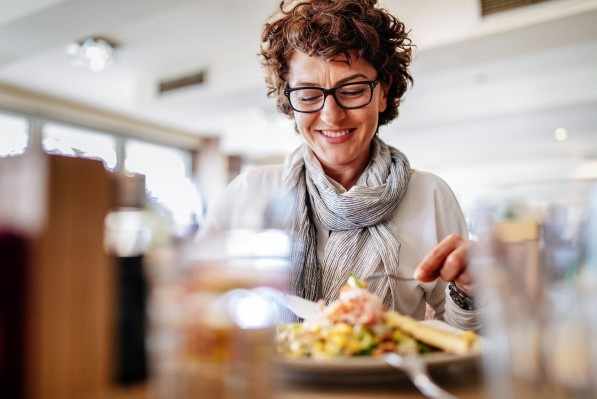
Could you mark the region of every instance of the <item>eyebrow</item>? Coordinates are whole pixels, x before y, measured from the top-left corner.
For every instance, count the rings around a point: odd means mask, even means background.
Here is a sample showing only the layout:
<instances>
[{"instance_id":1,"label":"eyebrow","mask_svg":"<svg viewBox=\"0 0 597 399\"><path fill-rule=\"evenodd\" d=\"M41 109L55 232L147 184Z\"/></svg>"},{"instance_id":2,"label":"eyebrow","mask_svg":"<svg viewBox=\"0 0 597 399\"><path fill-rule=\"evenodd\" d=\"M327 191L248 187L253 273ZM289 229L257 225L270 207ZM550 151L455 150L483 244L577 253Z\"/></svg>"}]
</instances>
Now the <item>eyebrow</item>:
<instances>
[{"instance_id":1,"label":"eyebrow","mask_svg":"<svg viewBox=\"0 0 597 399\"><path fill-rule=\"evenodd\" d=\"M357 73L341 79L335 83L334 87L353 80L357 78L363 78L367 80L371 79L363 73ZM317 84L310 82L297 82L295 87L320 87Z\"/></svg>"}]
</instances>

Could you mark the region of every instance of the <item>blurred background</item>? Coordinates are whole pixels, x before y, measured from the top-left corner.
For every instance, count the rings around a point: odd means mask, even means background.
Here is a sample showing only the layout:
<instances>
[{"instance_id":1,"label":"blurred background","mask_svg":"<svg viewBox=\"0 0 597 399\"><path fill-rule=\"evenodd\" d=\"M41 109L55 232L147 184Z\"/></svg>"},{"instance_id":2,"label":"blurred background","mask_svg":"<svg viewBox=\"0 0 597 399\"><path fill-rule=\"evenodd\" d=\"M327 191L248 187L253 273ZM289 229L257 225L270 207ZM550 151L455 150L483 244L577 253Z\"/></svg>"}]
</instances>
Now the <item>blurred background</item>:
<instances>
[{"instance_id":1,"label":"blurred background","mask_svg":"<svg viewBox=\"0 0 597 399\"><path fill-rule=\"evenodd\" d=\"M267 98L258 56L261 27L267 15L279 6L278 0L239 1L171 0L0 0L0 156L17 155L32 143L41 143L47 152L103 159L107 168L143 173L152 198L172 210L181 223L191 223L230 179L244 169L262 163L278 162L300 142L291 121L278 115L273 100ZM402 104L399 118L380 131L381 137L407 154L414 168L433 171L449 182L466 211L480 197L505 198L509 201L542 202L556 198L574 201L578 190L597 177L597 0L386 0L380 2L404 21L417 47L412 67L415 83Z\"/></svg>"},{"instance_id":2,"label":"blurred background","mask_svg":"<svg viewBox=\"0 0 597 399\"><path fill-rule=\"evenodd\" d=\"M290 119L278 115L273 100L267 98L259 57L260 32L265 19L280 5L277 0L0 0L0 398L145 398L143 389L137 396L92 395L118 384L127 385L146 380L149 371L146 347L157 361L149 366L169 365L160 356L175 347L168 331L181 304L159 297L181 270L178 247L200 227L204 213L225 185L242 171L260 164L279 162L301 142ZM511 244L513 262L525 272L534 289L548 278L573 280L585 262L594 273L583 300L577 300L578 284L557 304L586 303L586 309L570 305L551 314L567 339L548 339L548 347L574 354L572 362L553 362L563 367L542 380L552 381L554 375L568 383L597 381L588 369L597 370L597 349L590 358L586 357L596 329L597 248L593 241L597 217L597 190L589 194L597 179L597 0L382 0L381 4L404 21L416 46L412 68L415 83L405 96L398 119L381 129L379 136L408 155L412 167L437 173L451 185L465 212L474 239L476 210L487 209L514 223L501 225L501 239ZM524 311L511 327L516 333L518 320L527 332L527 321L539 322ZM504 301L507 315L523 307ZM523 281L519 274L497 281ZM522 339L520 348L534 348ZM545 257L546 268L540 267L540 255ZM581 372L568 364L582 364ZM524 296L520 303L535 303ZM551 345L557 341L574 347ZM164 397L173 397L166 386Z\"/></svg>"}]
</instances>

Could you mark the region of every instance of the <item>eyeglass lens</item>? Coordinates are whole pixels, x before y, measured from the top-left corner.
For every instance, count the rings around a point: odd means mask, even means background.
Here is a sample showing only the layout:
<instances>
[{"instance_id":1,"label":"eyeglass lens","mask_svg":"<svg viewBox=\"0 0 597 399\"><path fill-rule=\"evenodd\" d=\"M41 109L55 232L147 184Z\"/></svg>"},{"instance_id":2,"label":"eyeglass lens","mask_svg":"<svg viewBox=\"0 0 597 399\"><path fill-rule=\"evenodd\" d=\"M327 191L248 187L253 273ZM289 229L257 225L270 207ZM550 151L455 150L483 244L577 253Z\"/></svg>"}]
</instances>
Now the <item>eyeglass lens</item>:
<instances>
[{"instance_id":1,"label":"eyeglass lens","mask_svg":"<svg viewBox=\"0 0 597 399\"><path fill-rule=\"evenodd\" d=\"M368 83L354 83L338 87L330 93L335 99L339 106L346 108L358 108L366 105L370 102L372 95L372 86ZM297 111L302 112L317 111L323 107L325 99L325 92L320 88L305 88L291 91L289 97L291 105Z\"/></svg>"}]
</instances>

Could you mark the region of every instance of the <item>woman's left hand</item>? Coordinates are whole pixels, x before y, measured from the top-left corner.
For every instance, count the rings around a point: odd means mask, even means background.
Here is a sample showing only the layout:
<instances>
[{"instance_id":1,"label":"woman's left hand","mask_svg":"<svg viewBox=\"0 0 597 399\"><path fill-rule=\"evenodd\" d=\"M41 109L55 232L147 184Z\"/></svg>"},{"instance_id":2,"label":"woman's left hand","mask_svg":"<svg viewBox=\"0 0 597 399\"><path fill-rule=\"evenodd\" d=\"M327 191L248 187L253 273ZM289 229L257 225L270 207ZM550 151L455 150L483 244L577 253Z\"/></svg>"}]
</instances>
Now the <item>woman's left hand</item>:
<instances>
[{"instance_id":1,"label":"woman's left hand","mask_svg":"<svg viewBox=\"0 0 597 399\"><path fill-rule=\"evenodd\" d=\"M455 235L450 235L445 238L431 251L427 255L415 270L414 277L418 280L425 282L433 281L438 277L445 281L454 282L459 289L472 296L473 294L473 286L471 277L467 268L469 261L470 253L472 246L476 244L474 241L467 240Z\"/></svg>"}]
</instances>

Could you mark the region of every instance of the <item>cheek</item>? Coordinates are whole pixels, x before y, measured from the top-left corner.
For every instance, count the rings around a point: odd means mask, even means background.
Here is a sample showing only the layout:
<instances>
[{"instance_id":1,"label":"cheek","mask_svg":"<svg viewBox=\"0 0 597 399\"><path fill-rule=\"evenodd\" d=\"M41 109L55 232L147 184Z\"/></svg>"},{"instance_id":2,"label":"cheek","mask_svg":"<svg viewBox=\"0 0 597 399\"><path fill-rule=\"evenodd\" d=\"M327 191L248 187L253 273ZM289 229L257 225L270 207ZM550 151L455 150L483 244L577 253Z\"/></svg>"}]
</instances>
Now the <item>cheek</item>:
<instances>
[{"instance_id":1,"label":"cheek","mask_svg":"<svg viewBox=\"0 0 597 399\"><path fill-rule=\"evenodd\" d=\"M360 115L360 120L364 123L362 124L366 125L368 130L371 129L375 130L377 127L379 117L379 113L383 111L379 108L373 107L367 110L369 111Z\"/></svg>"},{"instance_id":2,"label":"cheek","mask_svg":"<svg viewBox=\"0 0 597 399\"><path fill-rule=\"evenodd\" d=\"M310 125L312 124L313 120L313 114L295 113L295 118L294 118L297 129L301 134L307 131Z\"/></svg>"}]
</instances>

